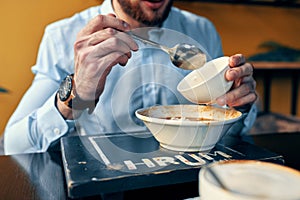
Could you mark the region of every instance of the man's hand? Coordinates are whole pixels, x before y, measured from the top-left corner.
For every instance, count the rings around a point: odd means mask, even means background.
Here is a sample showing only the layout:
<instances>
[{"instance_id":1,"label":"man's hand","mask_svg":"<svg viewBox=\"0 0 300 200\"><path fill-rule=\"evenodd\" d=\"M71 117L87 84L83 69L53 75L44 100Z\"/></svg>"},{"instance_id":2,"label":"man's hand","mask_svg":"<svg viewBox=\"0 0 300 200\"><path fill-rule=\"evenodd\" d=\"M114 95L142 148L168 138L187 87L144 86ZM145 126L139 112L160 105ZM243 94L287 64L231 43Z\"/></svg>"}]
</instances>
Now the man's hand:
<instances>
[{"instance_id":1,"label":"man's hand","mask_svg":"<svg viewBox=\"0 0 300 200\"><path fill-rule=\"evenodd\" d=\"M75 56L74 60L75 64L75 72L74 76L76 92L82 100L93 100L99 98L99 97L103 91L106 79L106 78L114 65L119 64L125 66L131 56L131 51L136 51L138 47L134 40L124 32L130 30L130 25L114 16L115 15L110 14L108 15L99 15L89 22L79 33L74 46Z\"/></svg>"},{"instance_id":2,"label":"man's hand","mask_svg":"<svg viewBox=\"0 0 300 200\"><path fill-rule=\"evenodd\" d=\"M129 24L117 18L112 14L108 15L99 15L90 21L78 34L74 46L74 56L75 70L74 75L73 90L76 96L80 98L83 101L93 101L99 98L104 89L106 78L114 66L118 64L125 66L131 56L131 51L135 51L138 50L138 46L130 36L123 32L130 30ZM80 116L83 110L75 110L70 108L57 98L56 104L59 111L65 119L74 119Z\"/></svg>"},{"instance_id":3,"label":"man's hand","mask_svg":"<svg viewBox=\"0 0 300 200\"><path fill-rule=\"evenodd\" d=\"M251 105L255 102L257 98L256 87L256 82L253 77L253 68L252 64L246 62L246 60L244 56L240 54L237 54L230 57L229 64L231 68L226 72L225 77L228 81L234 81L233 85L230 91L225 94L217 99L217 103L220 105L224 105L226 104L231 107L242 107Z\"/></svg>"}]
</instances>

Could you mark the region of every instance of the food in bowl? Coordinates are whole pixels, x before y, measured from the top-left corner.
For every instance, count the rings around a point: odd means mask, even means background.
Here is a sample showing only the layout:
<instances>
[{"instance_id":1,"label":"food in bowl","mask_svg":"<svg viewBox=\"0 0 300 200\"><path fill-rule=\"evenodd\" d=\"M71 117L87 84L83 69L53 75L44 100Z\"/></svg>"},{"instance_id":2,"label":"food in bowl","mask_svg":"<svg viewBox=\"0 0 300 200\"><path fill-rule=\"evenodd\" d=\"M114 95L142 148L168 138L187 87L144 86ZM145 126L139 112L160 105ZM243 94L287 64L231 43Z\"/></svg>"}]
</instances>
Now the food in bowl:
<instances>
[{"instance_id":1,"label":"food in bowl","mask_svg":"<svg viewBox=\"0 0 300 200\"><path fill-rule=\"evenodd\" d=\"M241 118L242 113L234 109L214 107L215 106L197 105L168 105L166 106L154 106L137 110L135 113L138 118L142 120L154 137L160 144L164 148L176 151L192 152L196 151L203 152L210 151L233 124Z\"/></svg>"}]
</instances>

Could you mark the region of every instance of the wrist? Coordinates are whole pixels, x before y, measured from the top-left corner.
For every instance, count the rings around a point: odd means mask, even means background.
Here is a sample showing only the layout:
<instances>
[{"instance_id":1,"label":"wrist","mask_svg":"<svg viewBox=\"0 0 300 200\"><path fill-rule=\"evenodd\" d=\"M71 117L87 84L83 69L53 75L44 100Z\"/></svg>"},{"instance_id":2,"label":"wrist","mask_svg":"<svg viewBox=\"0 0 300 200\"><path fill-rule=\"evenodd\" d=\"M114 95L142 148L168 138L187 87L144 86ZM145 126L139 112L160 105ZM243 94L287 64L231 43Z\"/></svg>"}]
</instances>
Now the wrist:
<instances>
[{"instance_id":1,"label":"wrist","mask_svg":"<svg viewBox=\"0 0 300 200\"><path fill-rule=\"evenodd\" d=\"M248 113L251 109L253 104L250 103L242 106L235 107L235 109L236 109L243 113Z\"/></svg>"},{"instance_id":2,"label":"wrist","mask_svg":"<svg viewBox=\"0 0 300 200\"><path fill-rule=\"evenodd\" d=\"M57 92L55 99L56 105L56 106L58 110L64 119L66 119L71 120L76 119L80 116L83 111L84 110L76 110L69 107L63 102L60 100L59 95Z\"/></svg>"},{"instance_id":3,"label":"wrist","mask_svg":"<svg viewBox=\"0 0 300 200\"><path fill-rule=\"evenodd\" d=\"M96 106L99 100L99 98L98 98L94 100L84 100L80 98L78 94L76 94L76 90L75 83L73 78L73 74L69 75L61 82L61 83L60 87L58 91L58 99L63 103L69 108L72 110L83 110L88 109L89 114L91 114Z\"/></svg>"}]
</instances>

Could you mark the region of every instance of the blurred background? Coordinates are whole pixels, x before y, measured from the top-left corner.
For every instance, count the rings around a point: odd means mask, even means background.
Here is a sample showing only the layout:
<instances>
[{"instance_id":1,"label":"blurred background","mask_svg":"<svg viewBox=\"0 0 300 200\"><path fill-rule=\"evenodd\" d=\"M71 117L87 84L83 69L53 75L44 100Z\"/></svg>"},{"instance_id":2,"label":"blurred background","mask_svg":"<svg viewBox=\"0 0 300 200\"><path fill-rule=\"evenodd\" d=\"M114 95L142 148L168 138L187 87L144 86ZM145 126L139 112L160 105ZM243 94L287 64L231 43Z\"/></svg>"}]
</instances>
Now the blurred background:
<instances>
[{"instance_id":1,"label":"blurred background","mask_svg":"<svg viewBox=\"0 0 300 200\"><path fill-rule=\"evenodd\" d=\"M243 53L250 60L256 61L279 62L300 62L299 54L300 44L300 9L298 4L287 5L287 1L175 1L175 6L209 18L215 25L221 36L225 55L231 55L237 53ZM0 57L1 61L0 70L0 135L3 133L5 125L10 116L13 112L24 93L30 85L33 78L31 71L31 66L35 64L38 48L46 25L57 20L70 16L88 7L97 5L103 1L99 0L29 0L25 1L17 0L12 1L6 0L1 0L0 5L0 11L1 15L0 22L1 26L0 39ZM293 83L299 85L299 80L292 82L290 77L284 76L282 77L275 77L272 81L270 110L276 112L284 114L290 114L290 100L291 92L290 88ZM258 86L257 87L261 99L264 99L264 81L266 74L257 77ZM297 106L296 116L300 116L300 107ZM266 3L256 3L258 2L268 2ZM299 93L297 98L299 103ZM290 2L297 3L297 1Z\"/></svg>"}]
</instances>

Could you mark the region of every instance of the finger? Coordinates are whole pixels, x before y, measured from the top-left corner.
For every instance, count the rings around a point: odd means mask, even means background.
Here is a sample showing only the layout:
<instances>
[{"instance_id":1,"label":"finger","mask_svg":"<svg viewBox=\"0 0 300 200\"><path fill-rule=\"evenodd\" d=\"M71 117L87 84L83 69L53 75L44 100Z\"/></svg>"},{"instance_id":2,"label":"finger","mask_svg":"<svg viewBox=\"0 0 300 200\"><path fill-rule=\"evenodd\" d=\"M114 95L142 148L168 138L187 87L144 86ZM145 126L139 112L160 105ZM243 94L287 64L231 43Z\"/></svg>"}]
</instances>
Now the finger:
<instances>
[{"instance_id":1,"label":"finger","mask_svg":"<svg viewBox=\"0 0 300 200\"><path fill-rule=\"evenodd\" d=\"M112 59L112 62L108 64L110 65L108 66L113 66L117 64L121 64L119 65L124 66L126 65L128 61L131 56L131 52L126 53L122 54L121 52L114 52L112 53L111 53L109 57L113 58Z\"/></svg>"},{"instance_id":2,"label":"finger","mask_svg":"<svg viewBox=\"0 0 300 200\"><path fill-rule=\"evenodd\" d=\"M254 76L245 76L244 78L243 76L242 83L248 84L248 85L252 91L256 90L256 82L254 78L252 77Z\"/></svg>"},{"instance_id":3,"label":"finger","mask_svg":"<svg viewBox=\"0 0 300 200\"><path fill-rule=\"evenodd\" d=\"M246 63L238 67L234 67L227 70L225 76L227 81L233 81L239 78L241 78L245 76L252 76L253 74L253 68L252 64L248 63Z\"/></svg>"},{"instance_id":4,"label":"finger","mask_svg":"<svg viewBox=\"0 0 300 200\"><path fill-rule=\"evenodd\" d=\"M120 52L113 52L105 56L98 60L102 60L101 61L102 66L106 66L105 72L107 72L103 74L108 74L109 71L110 73L111 68L116 65L119 64L122 66L124 66L126 65L128 61L131 56L131 53L128 53L124 54ZM103 73L103 70L100 70L100 77Z\"/></svg>"},{"instance_id":5,"label":"finger","mask_svg":"<svg viewBox=\"0 0 300 200\"><path fill-rule=\"evenodd\" d=\"M114 13L110 13L106 15L109 15L107 16L115 17L116 19L116 15Z\"/></svg>"},{"instance_id":6,"label":"finger","mask_svg":"<svg viewBox=\"0 0 300 200\"><path fill-rule=\"evenodd\" d=\"M99 31L93 34L92 35L88 40L87 44L90 45L96 45L102 42L107 39L112 38L110 37L115 37L123 41L123 43L127 44L131 50L136 51L138 50L138 46L136 42L127 34L122 32L119 32L114 29L110 28L108 28L103 31Z\"/></svg>"},{"instance_id":7,"label":"finger","mask_svg":"<svg viewBox=\"0 0 300 200\"><path fill-rule=\"evenodd\" d=\"M94 18L79 32L78 36L88 35L98 31L109 27L112 28L122 31L125 31L130 30L130 26L125 21L121 20L110 14L108 15L99 15Z\"/></svg>"},{"instance_id":8,"label":"finger","mask_svg":"<svg viewBox=\"0 0 300 200\"><path fill-rule=\"evenodd\" d=\"M126 42L115 37L111 37L104 41L100 44L95 45L92 53L95 57L100 57L100 58L109 54L116 52L121 56L122 55L127 55L131 56L131 50L135 47L132 47Z\"/></svg>"},{"instance_id":9,"label":"finger","mask_svg":"<svg viewBox=\"0 0 300 200\"><path fill-rule=\"evenodd\" d=\"M118 60L120 60L118 62L121 66L125 66L126 65L128 61L131 56L131 55L130 51L129 53L121 55Z\"/></svg>"},{"instance_id":10,"label":"finger","mask_svg":"<svg viewBox=\"0 0 300 200\"><path fill-rule=\"evenodd\" d=\"M243 106L249 104L251 104L256 101L257 97L257 96L256 92L251 92L244 96L240 96L239 98L234 98L234 100L231 100L230 97L227 96L227 94L221 97L217 98L217 103L222 106L227 105L230 107L236 107Z\"/></svg>"},{"instance_id":11,"label":"finger","mask_svg":"<svg viewBox=\"0 0 300 200\"><path fill-rule=\"evenodd\" d=\"M97 58L88 61L90 67L80 68L78 69L76 74L77 80L76 79L77 87L77 91L79 95L83 99L89 100L96 96L97 98L103 91L104 87L106 78L112 69L116 64L121 63L121 65L125 65L127 63L128 59L128 55L123 54L123 55L119 52L114 52L112 53L107 55L97 59ZM85 77L88 76L88 78L82 78ZM96 81L99 84L95 84Z\"/></svg>"},{"instance_id":12,"label":"finger","mask_svg":"<svg viewBox=\"0 0 300 200\"><path fill-rule=\"evenodd\" d=\"M122 65L126 64L128 59L131 57L131 53L130 49L128 45L123 43L122 41L116 38L109 38L101 43L101 44L86 47L84 50L78 51L76 58L76 65L75 67L77 72L77 70L79 65L86 66L91 66L89 67L85 67L84 69L87 73L91 73L94 77L100 75L101 71L105 70L105 68L110 67L119 63ZM126 55L126 59L124 58Z\"/></svg>"},{"instance_id":13,"label":"finger","mask_svg":"<svg viewBox=\"0 0 300 200\"><path fill-rule=\"evenodd\" d=\"M246 62L246 58L241 54L236 54L232 56L229 58L229 64L231 67L235 67L243 64Z\"/></svg>"},{"instance_id":14,"label":"finger","mask_svg":"<svg viewBox=\"0 0 300 200\"><path fill-rule=\"evenodd\" d=\"M235 89L231 91L226 94L228 101L231 102L235 101L235 99L237 99L248 94L252 92L254 92L252 85L253 84L248 83L247 84L243 84L239 86L241 87L235 88Z\"/></svg>"},{"instance_id":15,"label":"finger","mask_svg":"<svg viewBox=\"0 0 300 200\"><path fill-rule=\"evenodd\" d=\"M244 83L238 87L231 90L229 92L222 96L218 98L217 99L217 103L220 105L226 105L224 104L231 105L236 103L239 99L252 93L256 93L255 88L256 83L252 81Z\"/></svg>"},{"instance_id":16,"label":"finger","mask_svg":"<svg viewBox=\"0 0 300 200\"><path fill-rule=\"evenodd\" d=\"M250 87L251 85L252 90L255 90L256 88L256 83L255 79L251 76L245 76L241 78L235 80L232 86L232 88L237 88L241 86L243 84L249 84Z\"/></svg>"},{"instance_id":17,"label":"finger","mask_svg":"<svg viewBox=\"0 0 300 200\"><path fill-rule=\"evenodd\" d=\"M111 37L115 37L113 36L117 33L116 29L111 28L107 28L102 31L99 31L92 34L87 41L87 46L97 45L98 44Z\"/></svg>"},{"instance_id":18,"label":"finger","mask_svg":"<svg viewBox=\"0 0 300 200\"><path fill-rule=\"evenodd\" d=\"M134 39L126 33L122 32L118 32L116 35L116 37L120 39L129 46L131 50L136 51L138 50L138 46Z\"/></svg>"},{"instance_id":19,"label":"finger","mask_svg":"<svg viewBox=\"0 0 300 200\"><path fill-rule=\"evenodd\" d=\"M128 60L131 55L131 52L130 55L126 54L121 55L117 52L110 54L104 57L104 60L109 60L113 62L108 63L108 65L104 70L100 71L99 78L97 86L97 92L98 96L103 92L106 79L108 75L114 66L119 63L121 66L125 66L128 61Z\"/></svg>"},{"instance_id":20,"label":"finger","mask_svg":"<svg viewBox=\"0 0 300 200\"><path fill-rule=\"evenodd\" d=\"M243 106L248 104L252 104L257 100L258 96L256 92L254 92L247 94L247 95L235 100L234 102L231 102L227 105L231 107L236 107Z\"/></svg>"}]
</instances>

